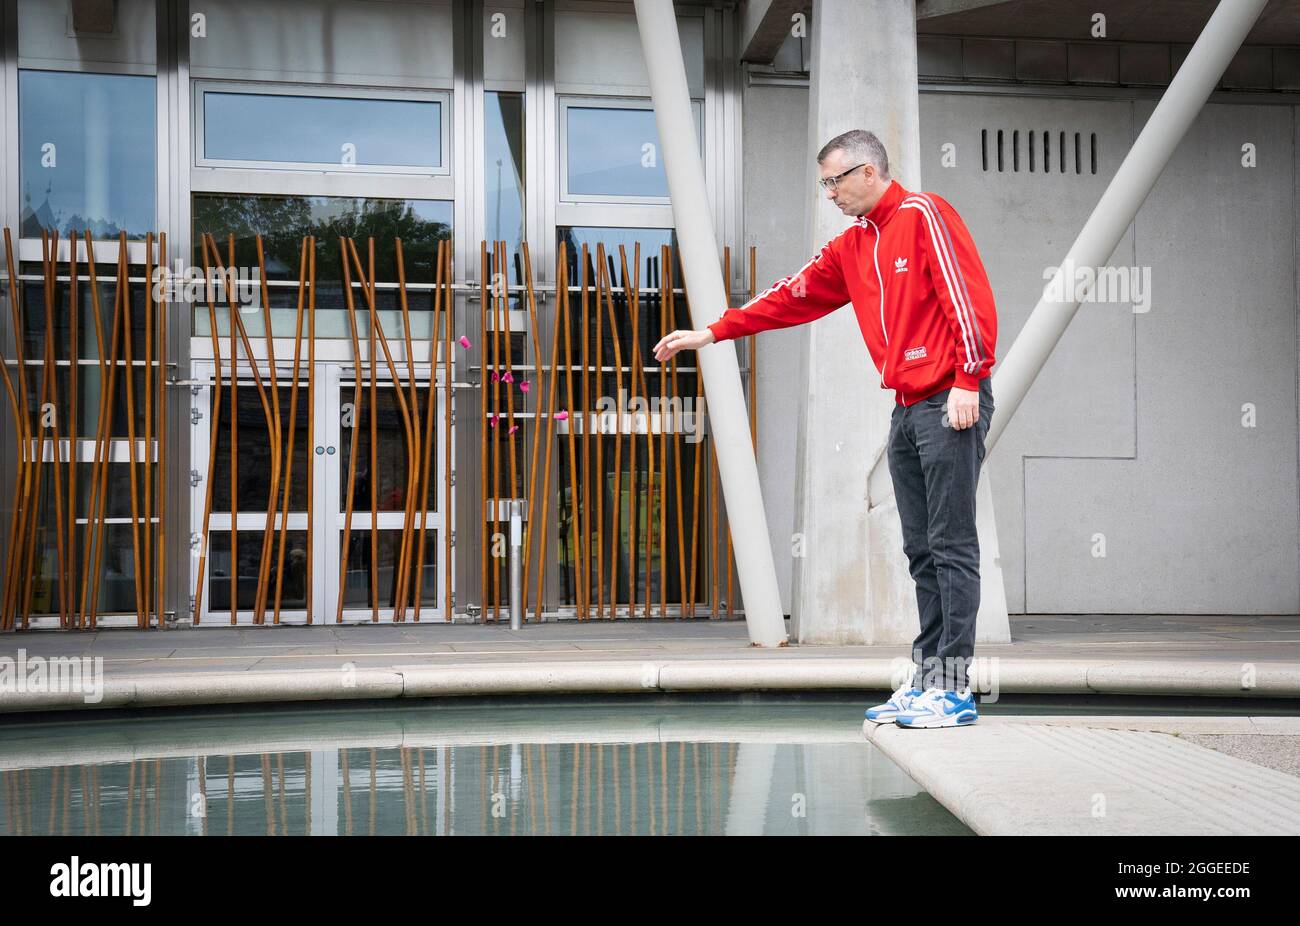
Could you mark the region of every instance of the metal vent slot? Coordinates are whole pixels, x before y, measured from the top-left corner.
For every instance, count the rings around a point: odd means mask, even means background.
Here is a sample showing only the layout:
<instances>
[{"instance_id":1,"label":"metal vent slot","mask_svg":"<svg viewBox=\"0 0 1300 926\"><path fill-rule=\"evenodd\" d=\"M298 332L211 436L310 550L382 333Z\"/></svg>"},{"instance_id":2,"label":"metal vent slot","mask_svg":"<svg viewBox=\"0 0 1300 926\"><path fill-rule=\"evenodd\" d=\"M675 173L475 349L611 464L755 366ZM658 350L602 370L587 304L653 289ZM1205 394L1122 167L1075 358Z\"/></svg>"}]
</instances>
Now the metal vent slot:
<instances>
[{"instance_id":1,"label":"metal vent slot","mask_svg":"<svg viewBox=\"0 0 1300 926\"><path fill-rule=\"evenodd\" d=\"M1084 173L1085 155L1088 162L1088 172L1096 175L1098 163L1098 142L1096 133L1068 132L1062 130L1041 132L1041 152L1037 130L1026 130L1025 137L1026 168L1022 168L1022 130L980 129L981 165L984 172L995 170L991 162L996 159L996 172L1020 172L1024 169L1032 173L1040 171L1039 153L1041 153L1041 173L1052 173L1054 146L1056 150L1057 173L1064 174L1069 172L1071 152L1070 135L1073 135L1073 171L1077 176ZM1008 144L1010 149L1009 167L1007 155ZM995 150L990 151L990 140ZM1087 148L1086 155L1084 148L1086 138Z\"/></svg>"}]
</instances>

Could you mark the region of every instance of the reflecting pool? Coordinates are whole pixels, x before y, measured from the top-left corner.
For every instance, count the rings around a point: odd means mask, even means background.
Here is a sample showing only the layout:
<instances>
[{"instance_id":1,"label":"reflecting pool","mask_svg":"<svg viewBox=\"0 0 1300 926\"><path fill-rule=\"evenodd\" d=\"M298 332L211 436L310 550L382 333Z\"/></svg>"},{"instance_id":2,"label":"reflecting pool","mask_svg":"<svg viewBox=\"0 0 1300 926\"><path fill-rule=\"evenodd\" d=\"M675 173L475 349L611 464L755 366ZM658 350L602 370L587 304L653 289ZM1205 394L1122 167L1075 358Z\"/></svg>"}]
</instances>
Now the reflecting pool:
<instances>
[{"instance_id":1,"label":"reflecting pool","mask_svg":"<svg viewBox=\"0 0 1300 926\"><path fill-rule=\"evenodd\" d=\"M63 721L9 718L0 723L0 835L485 835L700 835L970 834L970 830L862 738L862 699L805 701L753 698L682 703L627 700L548 700L311 706L78 716Z\"/></svg>"}]
</instances>

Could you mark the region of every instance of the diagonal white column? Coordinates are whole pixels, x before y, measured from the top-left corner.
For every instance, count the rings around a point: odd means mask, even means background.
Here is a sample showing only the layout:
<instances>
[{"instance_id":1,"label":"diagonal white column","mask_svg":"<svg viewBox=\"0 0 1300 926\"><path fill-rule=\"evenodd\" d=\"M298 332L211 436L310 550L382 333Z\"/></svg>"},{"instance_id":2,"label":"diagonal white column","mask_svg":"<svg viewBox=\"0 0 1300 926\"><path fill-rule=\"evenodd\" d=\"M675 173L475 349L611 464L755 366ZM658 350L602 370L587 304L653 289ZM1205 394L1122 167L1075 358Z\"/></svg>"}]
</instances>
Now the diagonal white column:
<instances>
[{"instance_id":1,"label":"diagonal white column","mask_svg":"<svg viewBox=\"0 0 1300 926\"><path fill-rule=\"evenodd\" d=\"M667 0L636 0L635 8L677 232L686 287L691 295L692 328L702 328L718 318L728 305L695 129L674 6ZM734 545L737 570L751 643L773 647L786 643L781 601L734 344L711 344L697 352L705 393L710 427Z\"/></svg>"}]
</instances>

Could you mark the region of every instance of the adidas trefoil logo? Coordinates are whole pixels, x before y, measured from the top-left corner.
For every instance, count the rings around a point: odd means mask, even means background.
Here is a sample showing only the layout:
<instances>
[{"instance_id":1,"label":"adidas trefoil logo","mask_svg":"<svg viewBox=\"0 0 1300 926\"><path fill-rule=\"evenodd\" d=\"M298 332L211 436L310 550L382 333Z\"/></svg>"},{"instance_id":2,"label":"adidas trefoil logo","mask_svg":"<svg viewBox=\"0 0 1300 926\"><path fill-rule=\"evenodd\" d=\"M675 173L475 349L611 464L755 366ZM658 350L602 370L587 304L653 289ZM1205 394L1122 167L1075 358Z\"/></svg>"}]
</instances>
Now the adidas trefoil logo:
<instances>
[{"instance_id":1,"label":"adidas trefoil logo","mask_svg":"<svg viewBox=\"0 0 1300 926\"><path fill-rule=\"evenodd\" d=\"M896 273L907 272L907 259L901 257L895 260L894 267Z\"/></svg>"}]
</instances>

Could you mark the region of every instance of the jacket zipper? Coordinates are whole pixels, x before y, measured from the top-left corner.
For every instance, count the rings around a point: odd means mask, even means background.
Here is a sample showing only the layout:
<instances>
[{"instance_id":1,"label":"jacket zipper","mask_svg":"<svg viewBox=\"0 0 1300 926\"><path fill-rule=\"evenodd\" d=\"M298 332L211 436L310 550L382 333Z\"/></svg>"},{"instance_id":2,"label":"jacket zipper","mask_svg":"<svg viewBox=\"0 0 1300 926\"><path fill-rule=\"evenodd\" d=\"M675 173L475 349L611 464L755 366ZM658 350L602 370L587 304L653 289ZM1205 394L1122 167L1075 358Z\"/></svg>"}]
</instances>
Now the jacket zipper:
<instances>
[{"instance_id":1,"label":"jacket zipper","mask_svg":"<svg viewBox=\"0 0 1300 926\"><path fill-rule=\"evenodd\" d=\"M880 239L880 229L873 221L864 218L865 222L875 230L876 236L873 248L873 263L878 282L878 290L880 302L880 316L882 331L885 341L886 350L882 364L882 385L889 388L884 376L887 370L888 350L889 343L887 329L885 325L883 282L878 264L878 247ZM906 394L900 391L899 394L903 401L906 405Z\"/></svg>"}]
</instances>

